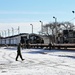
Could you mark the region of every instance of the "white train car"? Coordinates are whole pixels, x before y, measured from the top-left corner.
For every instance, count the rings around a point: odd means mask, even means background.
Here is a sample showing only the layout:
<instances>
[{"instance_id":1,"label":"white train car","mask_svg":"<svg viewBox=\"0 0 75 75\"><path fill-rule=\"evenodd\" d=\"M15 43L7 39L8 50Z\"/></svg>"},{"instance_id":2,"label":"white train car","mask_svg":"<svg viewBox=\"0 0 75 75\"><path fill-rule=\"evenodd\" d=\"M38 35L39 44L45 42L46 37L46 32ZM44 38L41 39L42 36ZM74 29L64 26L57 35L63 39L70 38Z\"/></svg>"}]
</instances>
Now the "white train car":
<instances>
[{"instance_id":1,"label":"white train car","mask_svg":"<svg viewBox=\"0 0 75 75\"><path fill-rule=\"evenodd\" d=\"M3 38L4 37L0 38L0 45L16 45L22 41L23 38L25 40L29 38L29 34L27 33L22 33L17 35L5 37Z\"/></svg>"}]
</instances>

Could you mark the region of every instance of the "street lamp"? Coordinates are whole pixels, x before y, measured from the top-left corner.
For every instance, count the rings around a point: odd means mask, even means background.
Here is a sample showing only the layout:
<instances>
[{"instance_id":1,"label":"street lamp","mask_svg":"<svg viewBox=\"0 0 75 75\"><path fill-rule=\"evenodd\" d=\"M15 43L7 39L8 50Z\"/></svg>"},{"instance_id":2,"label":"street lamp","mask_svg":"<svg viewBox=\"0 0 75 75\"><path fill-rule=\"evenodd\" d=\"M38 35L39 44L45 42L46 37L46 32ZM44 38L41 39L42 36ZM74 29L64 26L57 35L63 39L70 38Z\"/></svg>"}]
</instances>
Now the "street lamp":
<instances>
[{"instance_id":1,"label":"street lamp","mask_svg":"<svg viewBox=\"0 0 75 75\"><path fill-rule=\"evenodd\" d=\"M6 36L6 30L4 30L5 34L5 38Z\"/></svg>"},{"instance_id":2,"label":"street lamp","mask_svg":"<svg viewBox=\"0 0 75 75\"><path fill-rule=\"evenodd\" d=\"M10 30L8 28L8 37L10 34Z\"/></svg>"},{"instance_id":3,"label":"street lamp","mask_svg":"<svg viewBox=\"0 0 75 75\"><path fill-rule=\"evenodd\" d=\"M53 17L55 20L55 41L56 43L57 31L57 23L56 25L57 21L57 19L54 15Z\"/></svg>"},{"instance_id":4,"label":"street lamp","mask_svg":"<svg viewBox=\"0 0 75 75\"><path fill-rule=\"evenodd\" d=\"M75 11L72 11L73 14L75 14ZM69 21L71 21L75 19L75 17L71 20Z\"/></svg>"},{"instance_id":5,"label":"street lamp","mask_svg":"<svg viewBox=\"0 0 75 75\"><path fill-rule=\"evenodd\" d=\"M12 26L12 37L14 34L14 28Z\"/></svg>"},{"instance_id":6,"label":"street lamp","mask_svg":"<svg viewBox=\"0 0 75 75\"><path fill-rule=\"evenodd\" d=\"M75 13L75 11L72 11L72 13Z\"/></svg>"},{"instance_id":7,"label":"street lamp","mask_svg":"<svg viewBox=\"0 0 75 75\"><path fill-rule=\"evenodd\" d=\"M33 26L34 25L30 24L32 27L32 35L33 33Z\"/></svg>"},{"instance_id":8,"label":"street lamp","mask_svg":"<svg viewBox=\"0 0 75 75\"><path fill-rule=\"evenodd\" d=\"M20 34L20 27L18 25L18 34Z\"/></svg>"},{"instance_id":9,"label":"street lamp","mask_svg":"<svg viewBox=\"0 0 75 75\"><path fill-rule=\"evenodd\" d=\"M54 16L53 17L55 20L55 24L57 22L57 18Z\"/></svg>"},{"instance_id":10,"label":"street lamp","mask_svg":"<svg viewBox=\"0 0 75 75\"><path fill-rule=\"evenodd\" d=\"M43 33L43 22L42 21L38 21L41 23L41 33Z\"/></svg>"}]
</instances>

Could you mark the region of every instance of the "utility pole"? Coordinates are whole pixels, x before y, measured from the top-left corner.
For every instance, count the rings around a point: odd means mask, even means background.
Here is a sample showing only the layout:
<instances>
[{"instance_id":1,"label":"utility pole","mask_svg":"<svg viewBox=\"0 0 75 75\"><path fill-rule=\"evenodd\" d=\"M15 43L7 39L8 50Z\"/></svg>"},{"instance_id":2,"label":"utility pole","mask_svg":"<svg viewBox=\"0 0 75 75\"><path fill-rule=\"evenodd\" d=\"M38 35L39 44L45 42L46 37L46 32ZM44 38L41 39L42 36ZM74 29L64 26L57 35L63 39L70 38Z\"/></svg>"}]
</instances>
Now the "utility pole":
<instances>
[{"instance_id":1,"label":"utility pole","mask_svg":"<svg viewBox=\"0 0 75 75\"><path fill-rule=\"evenodd\" d=\"M14 34L14 28L12 26L12 37Z\"/></svg>"},{"instance_id":2,"label":"utility pole","mask_svg":"<svg viewBox=\"0 0 75 75\"><path fill-rule=\"evenodd\" d=\"M33 33L33 26L34 25L30 24L32 27L32 35Z\"/></svg>"},{"instance_id":3,"label":"utility pole","mask_svg":"<svg viewBox=\"0 0 75 75\"><path fill-rule=\"evenodd\" d=\"M20 27L18 25L18 34L20 34Z\"/></svg>"},{"instance_id":4,"label":"utility pole","mask_svg":"<svg viewBox=\"0 0 75 75\"><path fill-rule=\"evenodd\" d=\"M1 38L1 34L0 32L0 36Z\"/></svg>"},{"instance_id":5,"label":"utility pole","mask_svg":"<svg viewBox=\"0 0 75 75\"><path fill-rule=\"evenodd\" d=\"M56 40L57 34L57 19L54 15L53 17L55 20L55 42L57 42L57 38Z\"/></svg>"},{"instance_id":6,"label":"utility pole","mask_svg":"<svg viewBox=\"0 0 75 75\"><path fill-rule=\"evenodd\" d=\"M43 33L43 22L42 21L38 21L41 23L41 33Z\"/></svg>"},{"instance_id":7,"label":"utility pole","mask_svg":"<svg viewBox=\"0 0 75 75\"><path fill-rule=\"evenodd\" d=\"M6 36L6 29L5 31L5 38Z\"/></svg>"},{"instance_id":8,"label":"utility pole","mask_svg":"<svg viewBox=\"0 0 75 75\"><path fill-rule=\"evenodd\" d=\"M10 34L10 30L8 28L8 37Z\"/></svg>"},{"instance_id":9,"label":"utility pole","mask_svg":"<svg viewBox=\"0 0 75 75\"><path fill-rule=\"evenodd\" d=\"M2 32L2 38L4 35L3 30Z\"/></svg>"}]
</instances>

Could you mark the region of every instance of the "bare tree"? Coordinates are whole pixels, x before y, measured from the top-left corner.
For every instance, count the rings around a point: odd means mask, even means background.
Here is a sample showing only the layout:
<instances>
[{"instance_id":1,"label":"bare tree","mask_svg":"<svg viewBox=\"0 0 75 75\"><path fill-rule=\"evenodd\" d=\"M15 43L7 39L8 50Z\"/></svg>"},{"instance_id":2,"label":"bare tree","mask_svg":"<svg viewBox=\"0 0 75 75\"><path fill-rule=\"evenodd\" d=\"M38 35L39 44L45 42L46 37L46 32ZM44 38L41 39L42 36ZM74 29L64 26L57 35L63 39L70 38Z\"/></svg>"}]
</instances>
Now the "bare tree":
<instances>
[{"instance_id":1,"label":"bare tree","mask_svg":"<svg viewBox=\"0 0 75 75\"><path fill-rule=\"evenodd\" d=\"M63 22L59 24L62 26L64 26L64 29L69 30L73 30L74 26L74 24L69 22Z\"/></svg>"},{"instance_id":2,"label":"bare tree","mask_svg":"<svg viewBox=\"0 0 75 75\"><path fill-rule=\"evenodd\" d=\"M52 39L53 44L55 40L58 35L59 34L63 32L63 30L73 30L74 26L75 25L69 22L60 22L62 23L58 22L55 24L55 22L53 22L48 24L47 24L43 26L43 34L47 36L48 38L49 36L50 41L50 43ZM57 26L57 30L56 32L56 28Z\"/></svg>"}]
</instances>

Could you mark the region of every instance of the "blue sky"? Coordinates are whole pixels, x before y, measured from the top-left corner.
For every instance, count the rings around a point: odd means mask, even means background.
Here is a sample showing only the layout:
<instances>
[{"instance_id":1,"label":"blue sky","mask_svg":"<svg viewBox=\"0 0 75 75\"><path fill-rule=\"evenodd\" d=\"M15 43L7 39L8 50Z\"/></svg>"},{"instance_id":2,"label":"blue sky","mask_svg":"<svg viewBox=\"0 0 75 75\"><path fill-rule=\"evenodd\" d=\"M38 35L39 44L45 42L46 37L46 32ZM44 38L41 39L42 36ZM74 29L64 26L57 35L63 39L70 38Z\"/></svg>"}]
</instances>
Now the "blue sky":
<instances>
[{"instance_id":1,"label":"blue sky","mask_svg":"<svg viewBox=\"0 0 75 75\"><path fill-rule=\"evenodd\" d=\"M3 25L6 23L7 26L7 23L25 23L23 24L28 23L30 23L37 22L39 27L40 24L38 23L40 19L42 21L45 23L53 22L54 21L53 16L54 16L58 19L56 20L60 22L64 21L68 21L74 18L75 16L72 12L72 10L75 10L75 0L0 0L0 24L1 22L0 29L2 24ZM74 22L74 20L70 21L73 22ZM6 30L6 25L5 28Z\"/></svg>"}]
</instances>

